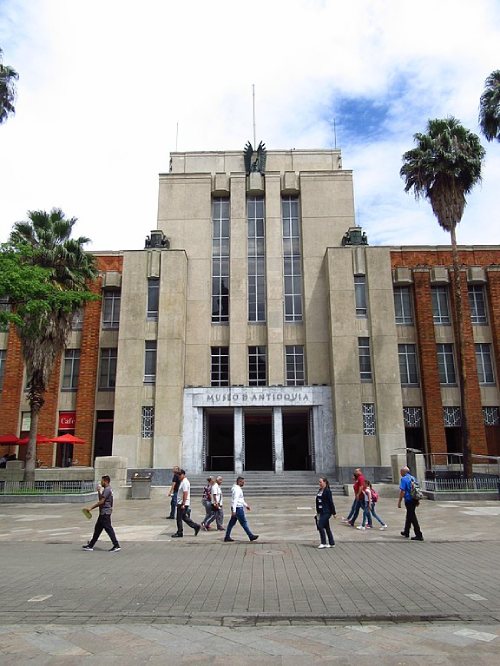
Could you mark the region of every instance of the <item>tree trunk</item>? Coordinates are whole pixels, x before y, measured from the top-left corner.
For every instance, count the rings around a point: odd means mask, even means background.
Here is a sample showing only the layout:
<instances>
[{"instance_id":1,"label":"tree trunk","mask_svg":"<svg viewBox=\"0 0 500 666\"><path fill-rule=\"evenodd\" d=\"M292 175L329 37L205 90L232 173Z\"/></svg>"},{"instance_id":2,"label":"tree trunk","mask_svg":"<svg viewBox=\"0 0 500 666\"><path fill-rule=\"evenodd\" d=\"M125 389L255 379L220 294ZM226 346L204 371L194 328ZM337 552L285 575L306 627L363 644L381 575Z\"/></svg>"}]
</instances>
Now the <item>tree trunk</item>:
<instances>
[{"instance_id":1,"label":"tree trunk","mask_svg":"<svg viewBox=\"0 0 500 666\"><path fill-rule=\"evenodd\" d=\"M454 287L453 291L455 315L456 319L455 326L455 330L458 367L461 410L461 439L463 458L463 470L465 478L471 478L472 474L472 463L470 445L470 439L467 415L466 395L467 381L466 363L465 362L464 327L462 307L462 290L459 259L456 238L456 229L454 225L450 231L452 248Z\"/></svg>"},{"instance_id":2,"label":"tree trunk","mask_svg":"<svg viewBox=\"0 0 500 666\"><path fill-rule=\"evenodd\" d=\"M30 417L31 417L29 437L29 441L27 445L25 468L25 481L35 481L36 455L36 443L38 427L39 413L39 409L36 409L35 406L31 405L31 412Z\"/></svg>"}]
</instances>

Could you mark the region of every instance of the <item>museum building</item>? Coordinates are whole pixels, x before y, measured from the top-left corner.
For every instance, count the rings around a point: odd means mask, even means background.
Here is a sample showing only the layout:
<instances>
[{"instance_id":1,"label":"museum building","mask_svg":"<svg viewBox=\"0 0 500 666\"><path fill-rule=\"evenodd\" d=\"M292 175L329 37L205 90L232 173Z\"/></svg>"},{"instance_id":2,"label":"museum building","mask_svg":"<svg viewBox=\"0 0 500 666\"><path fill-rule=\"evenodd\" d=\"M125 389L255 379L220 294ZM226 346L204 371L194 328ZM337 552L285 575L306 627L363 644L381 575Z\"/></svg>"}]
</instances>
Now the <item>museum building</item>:
<instances>
[{"instance_id":1,"label":"museum building","mask_svg":"<svg viewBox=\"0 0 500 666\"><path fill-rule=\"evenodd\" d=\"M387 475L391 456L408 446L427 453L458 452L461 417L451 278L451 247L373 247L355 222L352 172L342 169L340 150L266 150L262 143L257 150L172 153L169 173L160 174L157 230L151 231L142 250L96 253L100 275L93 287L102 297L76 316L69 343L54 372L40 417L39 432L48 436L70 432L85 440L81 445L39 444L36 455L43 466L89 465L97 455L125 456L129 469L168 469L179 463L192 473L214 470L312 470L329 473L340 480L349 479L354 466L366 467L376 480ZM464 246L460 248L464 305L468 421L474 454L500 455L500 397L498 387L500 312L500 247ZM26 433L29 429L29 408L24 395L23 365L18 337L10 330L0 332L0 419L2 432Z\"/></svg>"}]
</instances>

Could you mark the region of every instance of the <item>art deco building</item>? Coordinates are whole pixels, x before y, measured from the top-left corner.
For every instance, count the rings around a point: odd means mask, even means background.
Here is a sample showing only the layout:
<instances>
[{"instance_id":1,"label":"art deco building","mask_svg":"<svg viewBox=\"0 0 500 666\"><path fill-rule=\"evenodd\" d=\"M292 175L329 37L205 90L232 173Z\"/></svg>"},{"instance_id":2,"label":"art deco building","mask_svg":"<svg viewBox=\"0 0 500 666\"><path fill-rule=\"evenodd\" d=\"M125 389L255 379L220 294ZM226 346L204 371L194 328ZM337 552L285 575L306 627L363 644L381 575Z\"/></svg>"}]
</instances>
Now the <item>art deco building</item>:
<instances>
[{"instance_id":1,"label":"art deco building","mask_svg":"<svg viewBox=\"0 0 500 666\"><path fill-rule=\"evenodd\" d=\"M450 281L451 253L449 247L372 247L355 223L352 172L342 169L340 150L290 150L245 155L239 152L172 153L170 172L160 175L157 227L141 250L99 254L101 302L88 304L55 373L40 422L43 435L72 430L88 443L73 450L40 444L39 457L47 465L65 464L68 458L88 465L97 454L126 456L129 468L170 468L178 462L194 473L206 470L325 470L341 479L349 479L353 467L363 466L377 479L387 475L391 454L410 446L426 452L459 451L458 433L461 415ZM468 379L467 410L475 452L500 456L499 409L500 247L461 247L465 308ZM0 359L3 382L0 409L2 431L25 432L27 406L22 395L22 363L15 335L0 332Z\"/></svg>"}]
</instances>

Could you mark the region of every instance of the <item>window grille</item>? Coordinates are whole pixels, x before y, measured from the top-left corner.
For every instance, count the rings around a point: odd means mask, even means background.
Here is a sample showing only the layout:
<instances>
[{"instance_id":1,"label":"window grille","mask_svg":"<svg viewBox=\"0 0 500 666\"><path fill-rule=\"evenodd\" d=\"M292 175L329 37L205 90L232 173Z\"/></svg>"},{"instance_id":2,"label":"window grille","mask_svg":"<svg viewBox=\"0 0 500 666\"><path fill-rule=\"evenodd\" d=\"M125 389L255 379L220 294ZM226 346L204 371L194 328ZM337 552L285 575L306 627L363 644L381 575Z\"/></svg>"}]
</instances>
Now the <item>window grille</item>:
<instances>
[{"instance_id":1,"label":"window grille","mask_svg":"<svg viewBox=\"0 0 500 666\"><path fill-rule=\"evenodd\" d=\"M373 436L371 435L376 435L375 405L372 403L365 403L362 405L363 425L363 434Z\"/></svg>"},{"instance_id":2,"label":"window grille","mask_svg":"<svg viewBox=\"0 0 500 666\"><path fill-rule=\"evenodd\" d=\"M444 406L443 409L444 423L445 427L459 427L461 424L461 408L452 406Z\"/></svg>"},{"instance_id":3,"label":"window grille","mask_svg":"<svg viewBox=\"0 0 500 666\"><path fill-rule=\"evenodd\" d=\"M500 408L496 406L491 406L489 407L482 407L483 413L484 424L487 426L500 426Z\"/></svg>"},{"instance_id":4,"label":"window grille","mask_svg":"<svg viewBox=\"0 0 500 666\"><path fill-rule=\"evenodd\" d=\"M403 411L404 421L405 427L413 427L417 428L422 426L422 407L403 407Z\"/></svg>"},{"instance_id":5,"label":"window grille","mask_svg":"<svg viewBox=\"0 0 500 666\"><path fill-rule=\"evenodd\" d=\"M146 439L154 437L154 420L155 408L151 406L142 406L142 429L141 427L142 434L142 438Z\"/></svg>"}]
</instances>

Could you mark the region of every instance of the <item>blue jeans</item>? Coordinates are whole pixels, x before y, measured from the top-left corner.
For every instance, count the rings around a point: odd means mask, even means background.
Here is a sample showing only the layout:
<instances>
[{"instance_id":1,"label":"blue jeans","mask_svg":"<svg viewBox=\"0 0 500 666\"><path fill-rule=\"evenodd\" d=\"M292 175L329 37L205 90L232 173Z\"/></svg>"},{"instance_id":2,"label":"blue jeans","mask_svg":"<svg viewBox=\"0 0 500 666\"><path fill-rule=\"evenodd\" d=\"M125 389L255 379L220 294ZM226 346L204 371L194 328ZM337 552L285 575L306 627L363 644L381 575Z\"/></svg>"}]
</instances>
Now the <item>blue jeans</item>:
<instances>
[{"instance_id":1,"label":"blue jeans","mask_svg":"<svg viewBox=\"0 0 500 666\"><path fill-rule=\"evenodd\" d=\"M253 535L248 525L244 509L241 507L237 507L236 510L235 515L231 515L226 531L225 535L225 539L229 539L232 529L238 521L250 539Z\"/></svg>"},{"instance_id":2,"label":"blue jeans","mask_svg":"<svg viewBox=\"0 0 500 666\"><path fill-rule=\"evenodd\" d=\"M371 507L371 514L383 527L385 524L385 523L377 514L375 510L375 504L376 503L372 502Z\"/></svg>"},{"instance_id":3,"label":"blue jeans","mask_svg":"<svg viewBox=\"0 0 500 666\"><path fill-rule=\"evenodd\" d=\"M350 513L350 517L348 519L351 524L354 524L357 518L360 511L365 509L365 504L364 499L356 499L354 504L353 502L353 506Z\"/></svg>"},{"instance_id":4,"label":"blue jeans","mask_svg":"<svg viewBox=\"0 0 500 666\"><path fill-rule=\"evenodd\" d=\"M364 527L367 521L370 527L372 527L372 517L369 504L365 501L362 502L363 513L362 526Z\"/></svg>"}]
</instances>

